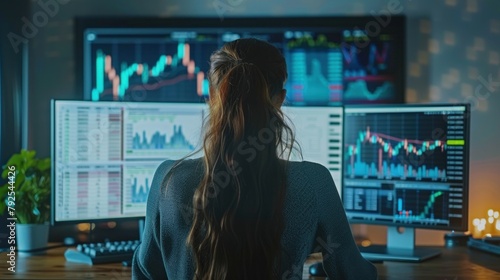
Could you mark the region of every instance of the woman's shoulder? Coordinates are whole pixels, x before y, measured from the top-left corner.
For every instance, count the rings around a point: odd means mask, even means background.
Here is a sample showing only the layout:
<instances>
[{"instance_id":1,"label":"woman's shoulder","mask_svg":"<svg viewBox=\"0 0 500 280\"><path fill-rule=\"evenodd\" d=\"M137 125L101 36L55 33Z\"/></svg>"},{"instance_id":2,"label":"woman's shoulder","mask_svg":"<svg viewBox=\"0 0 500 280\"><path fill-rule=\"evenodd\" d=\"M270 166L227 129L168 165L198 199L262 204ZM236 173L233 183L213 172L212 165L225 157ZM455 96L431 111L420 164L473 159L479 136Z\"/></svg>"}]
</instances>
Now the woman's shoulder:
<instances>
[{"instance_id":1,"label":"woman's shoulder","mask_svg":"<svg viewBox=\"0 0 500 280\"><path fill-rule=\"evenodd\" d=\"M199 180L199 179L203 173L203 163L200 157L195 159L171 160L166 160L161 163L156 170L155 175L153 180L156 184L162 190L166 190L168 185L168 189L174 192L182 191L186 189L185 185L198 185L194 180Z\"/></svg>"},{"instance_id":2,"label":"woman's shoulder","mask_svg":"<svg viewBox=\"0 0 500 280\"><path fill-rule=\"evenodd\" d=\"M316 177L317 176L323 176L327 174L329 175L330 174L327 168L319 163L307 161L291 161L287 164L289 164L289 170L291 174L295 174L297 173L303 176L304 175Z\"/></svg>"},{"instance_id":3,"label":"woman's shoulder","mask_svg":"<svg viewBox=\"0 0 500 280\"><path fill-rule=\"evenodd\" d=\"M192 169L199 167L202 163L202 162L201 158L197 158L195 159L190 159L176 160L168 159L162 162L158 167L156 171L157 175L159 175L162 177L166 176L169 173L173 173L170 171L185 170L195 171L197 169Z\"/></svg>"},{"instance_id":4,"label":"woman's shoulder","mask_svg":"<svg viewBox=\"0 0 500 280\"><path fill-rule=\"evenodd\" d=\"M297 187L303 187L306 185L313 189L321 188L325 187L329 187L333 184L333 180L330 171L324 166L320 164L315 162L303 161L290 161L288 167L288 180L290 185L297 185Z\"/></svg>"}]
</instances>

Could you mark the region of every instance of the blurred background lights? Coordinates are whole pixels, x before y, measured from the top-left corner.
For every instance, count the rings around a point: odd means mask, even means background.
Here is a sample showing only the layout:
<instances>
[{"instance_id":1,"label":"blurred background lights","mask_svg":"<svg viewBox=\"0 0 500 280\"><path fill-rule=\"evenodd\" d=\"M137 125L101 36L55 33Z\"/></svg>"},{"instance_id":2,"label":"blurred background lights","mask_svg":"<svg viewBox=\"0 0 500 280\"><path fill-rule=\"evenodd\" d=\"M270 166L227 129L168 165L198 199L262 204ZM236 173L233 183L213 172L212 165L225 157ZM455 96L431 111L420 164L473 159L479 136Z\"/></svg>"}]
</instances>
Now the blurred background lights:
<instances>
[{"instance_id":1,"label":"blurred background lights","mask_svg":"<svg viewBox=\"0 0 500 280\"><path fill-rule=\"evenodd\" d=\"M486 210L487 218L474 218L472 221L473 230L472 231L474 238L482 238L488 236L500 236L500 221L499 217L500 217L499 211L496 211L492 209Z\"/></svg>"},{"instance_id":2,"label":"blurred background lights","mask_svg":"<svg viewBox=\"0 0 500 280\"><path fill-rule=\"evenodd\" d=\"M480 224L480 220L477 218L476 217L473 221L473 225L476 227Z\"/></svg>"}]
</instances>

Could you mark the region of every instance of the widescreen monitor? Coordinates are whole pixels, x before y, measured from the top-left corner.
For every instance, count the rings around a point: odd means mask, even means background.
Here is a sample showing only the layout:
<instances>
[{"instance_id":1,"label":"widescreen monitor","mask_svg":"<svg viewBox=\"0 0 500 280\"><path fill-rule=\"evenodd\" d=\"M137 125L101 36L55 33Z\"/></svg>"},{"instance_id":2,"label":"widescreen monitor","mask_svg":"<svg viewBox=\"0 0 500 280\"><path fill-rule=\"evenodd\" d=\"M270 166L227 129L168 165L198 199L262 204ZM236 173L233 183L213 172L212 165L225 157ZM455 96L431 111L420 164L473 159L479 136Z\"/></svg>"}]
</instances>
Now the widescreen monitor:
<instances>
[{"instance_id":1,"label":"widescreen monitor","mask_svg":"<svg viewBox=\"0 0 500 280\"><path fill-rule=\"evenodd\" d=\"M470 123L470 110L468 105L463 104L427 105L349 106L345 107L344 133L343 202L350 223L378 224L388 226L388 246L381 258L413 260L422 260L430 256L419 256L414 245L414 228L421 228L447 230L466 231L468 223L468 210ZM398 248L409 249L410 255L398 255ZM404 235L398 232L397 227L406 227ZM367 253L382 253L371 249L366 248Z\"/></svg>"},{"instance_id":2,"label":"widescreen monitor","mask_svg":"<svg viewBox=\"0 0 500 280\"><path fill-rule=\"evenodd\" d=\"M81 18L76 21L77 35L78 79L86 100L188 102L203 102L208 96L208 82L207 77L210 55L225 43L239 38L252 37L263 39L278 47L287 61L289 76L285 86L288 92L286 101L289 106L335 106L353 103L404 103L405 81L405 17L393 16L389 22L378 22L374 17L306 17L284 18L275 17L241 18L226 18L222 21L218 18Z\"/></svg>"},{"instance_id":3,"label":"widescreen monitor","mask_svg":"<svg viewBox=\"0 0 500 280\"><path fill-rule=\"evenodd\" d=\"M204 156L202 151L192 154L201 146L203 134L203 124L209 112L207 104L188 103L85 101L75 101L53 100L51 107L52 128L51 155L53 164L52 173L52 224L109 221L128 219L142 219L145 215L147 198L154 173L160 163L167 159L180 159L186 156L191 158ZM338 191L341 192L342 128L342 107L290 107L283 107L287 120L294 130L296 139L301 148L302 157L297 153L293 153L291 160L305 160L320 163L328 168L337 184Z\"/></svg>"}]
</instances>

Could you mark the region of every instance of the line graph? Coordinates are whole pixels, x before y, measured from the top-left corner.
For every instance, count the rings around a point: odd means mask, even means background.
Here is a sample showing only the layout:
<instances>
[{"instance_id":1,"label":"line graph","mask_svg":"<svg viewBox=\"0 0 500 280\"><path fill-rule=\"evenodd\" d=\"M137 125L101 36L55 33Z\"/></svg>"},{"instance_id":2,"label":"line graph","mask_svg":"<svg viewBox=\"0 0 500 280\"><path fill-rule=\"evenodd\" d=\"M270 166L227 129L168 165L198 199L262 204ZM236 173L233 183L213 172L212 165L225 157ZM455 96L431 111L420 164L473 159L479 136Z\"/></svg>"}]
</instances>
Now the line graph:
<instances>
[{"instance_id":1,"label":"line graph","mask_svg":"<svg viewBox=\"0 0 500 280\"><path fill-rule=\"evenodd\" d=\"M343 96L345 100L355 101L356 100L366 100L370 101L381 100L388 100L394 96L395 92L393 83L384 81L383 82L384 78L374 77L365 77L361 78L349 78L345 79L346 83L346 88Z\"/></svg>"},{"instance_id":2,"label":"line graph","mask_svg":"<svg viewBox=\"0 0 500 280\"><path fill-rule=\"evenodd\" d=\"M202 107L198 106L194 107L182 107L178 105L173 105L163 108L160 106L148 108L139 108L127 110L124 115L125 124L124 131L125 135L124 142L125 151L123 156L127 159L178 159L187 155L195 149L200 141L204 114Z\"/></svg>"},{"instance_id":3,"label":"line graph","mask_svg":"<svg viewBox=\"0 0 500 280\"><path fill-rule=\"evenodd\" d=\"M148 138L147 132L143 130L141 135L137 132L135 132L132 142L132 149L142 150L153 149L159 150L166 149L184 149L193 150L194 146L188 141L182 131L182 125L173 125L173 130L169 139L167 139L167 134L162 134L158 131L156 131Z\"/></svg>"},{"instance_id":4,"label":"line graph","mask_svg":"<svg viewBox=\"0 0 500 280\"><path fill-rule=\"evenodd\" d=\"M391 100L396 95L395 88L394 79L391 74L393 66L391 55L392 51L390 42L373 42L367 47L363 48L359 48L354 44L343 44L341 49L343 60L343 73L344 81L343 85L345 89L343 98L346 102L375 101Z\"/></svg>"},{"instance_id":5,"label":"line graph","mask_svg":"<svg viewBox=\"0 0 500 280\"><path fill-rule=\"evenodd\" d=\"M123 170L123 212L129 214L145 213L147 200L155 172L161 162L141 162L141 165L131 165L133 164L124 165Z\"/></svg>"},{"instance_id":6,"label":"line graph","mask_svg":"<svg viewBox=\"0 0 500 280\"><path fill-rule=\"evenodd\" d=\"M150 185L149 178L145 178L143 183L138 183L138 179L139 178L135 177L133 179L133 183L131 187L132 199L132 203L143 203L147 202L147 199L150 188Z\"/></svg>"},{"instance_id":7,"label":"line graph","mask_svg":"<svg viewBox=\"0 0 500 280\"><path fill-rule=\"evenodd\" d=\"M386 42L379 46L374 43L370 44L367 53L363 49L358 48L355 44L351 45L346 44L341 48L344 59L344 64L346 65L344 77L364 77L370 75L377 75L386 71L388 67L388 62L389 44Z\"/></svg>"},{"instance_id":8,"label":"line graph","mask_svg":"<svg viewBox=\"0 0 500 280\"><path fill-rule=\"evenodd\" d=\"M297 38L294 38L287 41L287 48L291 49L296 48L312 47L315 48L338 48L340 45L340 39L331 38L330 39L328 35L319 33L319 34L304 33L303 36L297 36Z\"/></svg>"}]
</instances>

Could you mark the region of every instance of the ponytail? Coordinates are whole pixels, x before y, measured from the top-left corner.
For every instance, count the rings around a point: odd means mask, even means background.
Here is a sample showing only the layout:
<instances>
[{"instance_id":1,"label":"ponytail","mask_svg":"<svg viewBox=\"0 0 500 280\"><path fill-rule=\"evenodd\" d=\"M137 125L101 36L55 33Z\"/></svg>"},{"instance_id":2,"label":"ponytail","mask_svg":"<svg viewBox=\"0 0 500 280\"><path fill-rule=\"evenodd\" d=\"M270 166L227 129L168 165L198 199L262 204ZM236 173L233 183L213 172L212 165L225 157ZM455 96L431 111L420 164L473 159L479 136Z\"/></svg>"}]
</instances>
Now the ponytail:
<instances>
[{"instance_id":1,"label":"ponytail","mask_svg":"<svg viewBox=\"0 0 500 280\"><path fill-rule=\"evenodd\" d=\"M285 141L283 131L292 136L291 130L285 123L280 108L271 101L269 77L261 70L263 66L231 58L231 63L214 63L227 58L228 49L212 55L212 66L210 76L210 112L203 143L205 173L193 197L193 204L202 207L195 207L193 222L187 241L188 245L192 248L196 264L195 279L278 279L281 250L281 237L284 227L284 221L282 212L286 188L286 166L280 158Z\"/></svg>"}]
</instances>

